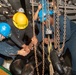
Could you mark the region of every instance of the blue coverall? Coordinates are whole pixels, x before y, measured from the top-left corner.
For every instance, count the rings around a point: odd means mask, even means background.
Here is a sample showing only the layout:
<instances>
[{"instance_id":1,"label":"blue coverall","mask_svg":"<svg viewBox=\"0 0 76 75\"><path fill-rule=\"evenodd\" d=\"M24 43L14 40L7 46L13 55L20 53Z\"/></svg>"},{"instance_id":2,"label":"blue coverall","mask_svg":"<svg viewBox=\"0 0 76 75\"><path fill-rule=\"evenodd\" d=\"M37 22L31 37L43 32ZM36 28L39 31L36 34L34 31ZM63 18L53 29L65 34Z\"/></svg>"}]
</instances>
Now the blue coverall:
<instances>
[{"instance_id":1,"label":"blue coverall","mask_svg":"<svg viewBox=\"0 0 76 75\"><path fill-rule=\"evenodd\" d=\"M71 21L67 18L66 23L67 21L66 26L66 41L64 49L64 53L65 52L67 48L68 48L71 54L72 62L72 71L73 75L76 75L76 24L75 23ZM63 34L64 30L63 32L64 28L64 16L62 14L60 17L60 23L59 21L60 25L60 42L64 41L63 40ZM41 30L40 32L37 37L40 43L42 41L41 37L42 33ZM54 30L52 26L51 27L51 28L54 33ZM41 24L38 24L38 28L41 27L39 25ZM54 36L54 34L51 35ZM40 30L42 29L39 29ZM44 28L44 30L45 30L45 29Z\"/></svg>"},{"instance_id":2,"label":"blue coverall","mask_svg":"<svg viewBox=\"0 0 76 75\"><path fill-rule=\"evenodd\" d=\"M66 23L67 21L66 26L66 41L64 49L64 53L65 52L67 48L68 48L71 54L72 62L72 71L73 75L76 75L76 57L75 59L76 55L76 24L75 23L71 21L67 18ZM64 20L64 17L62 16L60 16L60 32L61 30L60 35L61 41L62 43L63 34L62 36L63 32L63 26L64 22L63 24Z\"/></svg>"},{"instance_id":3,"label":"blue coverall","mask_svg":"<svg viewBox=\"0 0 76 75\"><path fill-rule=\"evenodd\" d=\"M26 37L27 36L30 39L32 38L33 35L32 35L32 28L31 25L28 25L28 27L26 29L23 29L21 30L15 27L15 25L13 25L12 19L9 19L7 21L8 24L11 26L12 31L11 31L11 35L10 38L6 39L1 42L0 42L0 54L4 55L4 56L10 57L14 59L16 57L15 55L17 55L18 50L20 50L21 49L23 44L25 44L26 39L24 38L24 36ZM3 59L0 57L0 65L2 65ZM30 33L31 32L31 33ZM25 41L24 40L25 40Z\"/></svg>"}]
</instances>

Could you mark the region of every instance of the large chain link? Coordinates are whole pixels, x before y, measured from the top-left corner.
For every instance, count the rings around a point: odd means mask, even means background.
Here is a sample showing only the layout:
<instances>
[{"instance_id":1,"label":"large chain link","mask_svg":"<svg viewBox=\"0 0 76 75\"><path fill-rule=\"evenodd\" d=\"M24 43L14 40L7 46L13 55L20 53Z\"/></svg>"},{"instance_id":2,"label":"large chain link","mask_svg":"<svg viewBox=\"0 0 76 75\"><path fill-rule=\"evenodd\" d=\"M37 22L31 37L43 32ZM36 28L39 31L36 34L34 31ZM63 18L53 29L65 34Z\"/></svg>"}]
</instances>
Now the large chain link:
<instances>
[{"instance_id":1,"label":"large chain link","mask_svg":"<svg viewBox=\"0 0 76 75\"><path fill-rule=\"evenodd\" d=\"M42 58L43 65L42 68L42 75L44 75L45 62L45 57L44 44L44 23L42 23L42 41L43 39L42 46L42 53L43 51ZM44 7L42 7L42 12L43 14L44 12ZM44 21L44 17L42 13L42 20L43 21ZM46 2L46 0L42 0L42 3Z\"/></svg>"},{"instance_id":2,"label":"large chain link","mask_svg":"<svg viewBox=\"0 0 76 75\"><path fill-rule=\"evenodd\" d=\"M55 43L54 41L55 45L55 48L58 48L58 52L60 55L63 51L64 45L65 45L66 35L66 0L65 0L64 5L65 5L64 10L64 27L63 31L64 29L63 36L63 43L61 47L60 44L60 31L59 18L60 11L59 10L59 0L57 0L57 9L56 22L55 35Z\"/></svg>"},{"instance_id":3,"label":"large chain link","mask_svg":"<svg viewBox=\"0 0 76 75\"><path fill-rule=\"evenodd\" d=\"M37 75L39 75L38 63L37 54L36 50L37 50L35 45L34 44L34 48L35 60L36 67ZM32 0L32 16L34 19L33 15L34 17L34 0ZM35 36L35 23L33 18L33 36Z\"/></svg>"}]
</instances>

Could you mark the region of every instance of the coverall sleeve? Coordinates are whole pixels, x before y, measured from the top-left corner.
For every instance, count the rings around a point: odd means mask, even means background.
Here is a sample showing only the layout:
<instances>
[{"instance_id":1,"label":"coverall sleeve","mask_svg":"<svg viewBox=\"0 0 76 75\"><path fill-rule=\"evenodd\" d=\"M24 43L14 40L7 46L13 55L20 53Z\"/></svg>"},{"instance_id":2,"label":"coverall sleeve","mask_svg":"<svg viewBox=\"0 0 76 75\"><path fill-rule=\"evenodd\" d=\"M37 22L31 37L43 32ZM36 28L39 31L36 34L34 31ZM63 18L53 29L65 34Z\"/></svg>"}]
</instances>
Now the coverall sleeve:
<instances>
[{"instance_id":1,"label":"coverall sleeve","mask_svg":"<svg viewBox=\"0 0 76 75\"><path fill-rule=\"evenodd\" d=\"M60 42L64 41L63 40L64 30L64 16L62 14L60 17ZM66 18L66 41L68 41L70 39L71 35L70 21L69 18Z\"/></svg>"},{"instance_id":2,"label":"coverall sleeve","mask_svg":"<svg viewBox=\"0 0 76 75\"><path fill-rule=\"evenodd\" d=\"M12 32L11 33L11 38L10 36L11 39L17 46L22 47L22 46L24 43L21 39L17 38L15 34Z\"/></svg>"},{"instance_id":3,"label":"coverall sleeve","mask_svg":"<svg viewBox=\"0 0 76 75\"><path fill-rule=\"evenodd\" d=\"M25 35L28 36L29 39L32 39L33 35L33 27L31 25L27 25L29 26L25 29Z\"/></svg>"}]
</instances>

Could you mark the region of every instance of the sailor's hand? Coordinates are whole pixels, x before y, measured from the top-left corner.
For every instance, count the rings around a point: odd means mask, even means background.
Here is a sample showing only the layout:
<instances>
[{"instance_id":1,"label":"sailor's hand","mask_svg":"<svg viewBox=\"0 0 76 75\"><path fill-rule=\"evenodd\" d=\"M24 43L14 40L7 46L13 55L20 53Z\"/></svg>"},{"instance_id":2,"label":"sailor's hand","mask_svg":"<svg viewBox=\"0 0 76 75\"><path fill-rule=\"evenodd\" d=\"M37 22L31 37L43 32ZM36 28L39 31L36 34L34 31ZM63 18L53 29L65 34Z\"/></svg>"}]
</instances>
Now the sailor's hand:
<instances>
[{"instance_id":1,"label":"sailor's hand","mask_svg":"<svg viewBox=\"0 0 76 75\"><path fill-rule=\"evenodd\" d=\"M22 47L25 51L29 51L29 49L28 45L23 44Z\"/></svg>"},{"instance_id":2,"label":"sailor's hand","mask_svg":"<svg viewBox=\"0 0 76 75\"><path fill-rule=\"evenodd\" d=\"M53 43L55 41L52 39L51 38L49 42L48 40L48 38L44 38L44 42L45 44L49 44L50 43L48 42Z\"/></svg>"},{"instance_id":3,"label":"sailor's hand","mask_svg":"<svg viewBox=\"0 0 76 75\"><path fill-rule=\"evenodd\" d=\"M38 8L39 12L42 7L42 4L39 3Z\"/></svg>"},{"instance_id":4,"label":"sailor's hand","mask_svg":"<svg viewBox=\"0 0 76 75\"><path fill-rule=\"evenodd\" d=\"M47 44L48 44L48 38L44 38L44 43Z\"/></svg>"},{"instance_id":5,"label":"sailor's hand","mask_svg":"<svg viewBox=\"0 0 76 75\"><path fill-rule=\"evenodd\" d=\"M19 50L17 54L19 55L26 56L30 53L30 50L26 50L23 49Z\"/></svg>"},{"instance_id":6,"label":"sailor's hand","mask_svg":"<svg viewBox=\"0 0 76 75\"><path fill-rule=\"evenodd\" d=\"M33 45L37 45L38 41L36 37L37 36L33 36L31 44L32 42Z\"/></svg>"}]
</instances>

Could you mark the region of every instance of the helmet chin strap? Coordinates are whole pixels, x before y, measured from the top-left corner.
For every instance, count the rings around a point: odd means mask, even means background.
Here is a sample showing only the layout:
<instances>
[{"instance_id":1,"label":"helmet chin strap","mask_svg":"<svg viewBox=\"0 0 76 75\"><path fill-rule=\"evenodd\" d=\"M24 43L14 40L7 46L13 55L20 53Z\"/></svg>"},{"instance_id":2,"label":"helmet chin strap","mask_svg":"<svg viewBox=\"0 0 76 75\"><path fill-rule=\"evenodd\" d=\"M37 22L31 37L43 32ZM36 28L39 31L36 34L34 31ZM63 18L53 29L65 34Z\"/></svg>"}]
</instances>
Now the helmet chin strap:
<instances>
[{"instance_id":1,"label":"helmet chin strap","mask_svg":"<svg viewBox=\"0 0 76 75\"><path fill-rule=\"evenodd\" d=\"M2 39L2 35L0 33L0 41L4 40Z\"/></svg>"}]
</instances>

